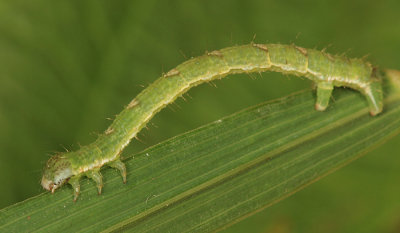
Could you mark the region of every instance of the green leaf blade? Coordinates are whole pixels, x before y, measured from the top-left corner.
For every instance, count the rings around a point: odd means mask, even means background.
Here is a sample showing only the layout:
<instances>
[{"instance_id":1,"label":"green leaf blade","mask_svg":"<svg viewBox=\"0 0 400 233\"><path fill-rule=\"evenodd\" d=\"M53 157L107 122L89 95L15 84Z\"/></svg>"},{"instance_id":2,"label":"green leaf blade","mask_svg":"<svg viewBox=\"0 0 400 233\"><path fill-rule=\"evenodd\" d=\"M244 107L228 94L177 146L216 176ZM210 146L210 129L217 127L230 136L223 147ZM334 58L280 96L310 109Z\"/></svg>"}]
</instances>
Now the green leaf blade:
<instances>
[{"instance_id":1,"label":"green leaf blade","mask_svg":"<svg viewBox=\"0 0 400 233\"><path fill-rule=\"evenodd\" d=\"M53 195L46 193L1 210L0 231L65 232L133 231L138 232L195 232L214 231L225 227L282 199L355 159L368 150L398 133L400 126L400 98L396 95L389 93L385 101L385 112L377 117L369 117L366 102L360 94L352 91L339 89L334 91L335 101L326 112L318 112L313 109L315 98L312 91L306 91L271 102L256 106L159 144L135 156L125 159L128 170L128 183L123 185L121 179L113 169L103 169L105 184L104 193L98 197L94 184L85 178L82 183L82 193L76 204L72 202L72 189L67 186L58 191Z\"/></svg>"}]
</instances>

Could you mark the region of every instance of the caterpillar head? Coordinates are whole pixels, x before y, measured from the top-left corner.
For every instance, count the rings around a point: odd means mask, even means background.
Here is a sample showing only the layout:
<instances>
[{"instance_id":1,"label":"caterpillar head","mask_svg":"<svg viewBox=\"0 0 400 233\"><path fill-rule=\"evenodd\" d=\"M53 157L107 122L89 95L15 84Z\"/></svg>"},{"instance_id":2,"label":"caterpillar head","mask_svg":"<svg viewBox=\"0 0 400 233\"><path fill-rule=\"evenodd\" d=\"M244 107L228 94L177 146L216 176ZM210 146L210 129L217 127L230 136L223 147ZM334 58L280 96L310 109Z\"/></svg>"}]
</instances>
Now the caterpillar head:
<instances>
[{"instance_id":1,"label":"caterpillar head","mask_svg":"<svg viewBox=\"0 0 400 233\"><path fill-rule=\"evenodd\" d=\"M59 155L55 155L48 160L44 169L41 184L43 188L52 192L53 193L56 189L64 184L73 174L72 175L71 165L69 161L67 160L65 156Z\"/></svg>"}]
</instances>

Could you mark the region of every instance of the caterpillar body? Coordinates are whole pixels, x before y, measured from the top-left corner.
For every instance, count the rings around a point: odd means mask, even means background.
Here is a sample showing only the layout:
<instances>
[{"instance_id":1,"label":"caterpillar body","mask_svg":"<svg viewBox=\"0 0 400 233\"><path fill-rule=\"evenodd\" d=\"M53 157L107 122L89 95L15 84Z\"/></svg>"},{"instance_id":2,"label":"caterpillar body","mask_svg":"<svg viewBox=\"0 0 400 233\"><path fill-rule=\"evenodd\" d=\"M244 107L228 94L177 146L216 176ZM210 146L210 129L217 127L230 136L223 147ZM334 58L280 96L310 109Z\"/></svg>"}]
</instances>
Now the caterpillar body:
<instances>
[{"instance_id":1,"label":"caterpillar body","mask_svg":"<svg viewBox=\"0 0 400 233\"><path fill-rule=\"evenodd\" d=\"M327 108L334 86L339 86L349 87L360 92L366 97L371 115L375 115L381 112L383 103L381 80L379 73L371 64L359 59L349 59L342 56L331 55L327 53L312 49L307 49L293 45L269 44L251 44L231 47L206 53L205 55L193 58L179 65L165 74L145 89L127 105L125 109L118 115L106 131L98 137L96 141L76 151L68 152L52 156L47 162L44 169L41 185L46 189L53 192L65 183L71 184L74 191L74 201L76 201L80 191L79 179L83 176L87 176L95 181L100 195L103 186L102 177L99 171L104 164L119 170L125 184L126 180L126 169L120 158L120 153L155 114L191 88L205 82L224 77L229 74L271 71L281 72L287 74L306 77L315 82L317 87L316 110L322 111Z\"/></svg>"}]
</instances>

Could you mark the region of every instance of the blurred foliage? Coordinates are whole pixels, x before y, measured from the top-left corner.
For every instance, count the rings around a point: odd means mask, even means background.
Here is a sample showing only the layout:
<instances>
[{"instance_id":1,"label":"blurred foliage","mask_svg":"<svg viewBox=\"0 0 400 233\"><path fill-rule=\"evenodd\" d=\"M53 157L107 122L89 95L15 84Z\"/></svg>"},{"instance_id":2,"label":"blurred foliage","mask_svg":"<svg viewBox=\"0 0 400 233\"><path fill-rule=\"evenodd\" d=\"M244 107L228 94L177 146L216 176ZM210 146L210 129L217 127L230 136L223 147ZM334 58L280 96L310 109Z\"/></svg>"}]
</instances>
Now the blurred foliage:
<instances>
[{"instance_id":1,"label":"blurred foliage","mask_svg":"<svg viewBox=\"0 0 400 233\"><path fill-rule=\"evenodd\" d=\"M0 180L1 185L0 208L43 192L39 184L43 164L54 151L79 148L79 144L87 144L95 139L97 132L103 131L110 122L107 118L112 118L142 89L166 71L192 56L200 55L206 51L249 42L255 39L259 43L295 43L302 46L327 50L332 53L345 53L351 57L361 57L369 53L368 60L379 66L399 69L400 34L399 1L323 1L255 1L206 1L135 1L79 0L61 1L39 0L34 1L14 0L1 0L0 5ZM399 172L400 159L398 155L400 136L396 138L357 161L300 192L294 196L231 227L226 232L379 232L400 232ZM190 91L186 102L181 100L159 114L140 136L141 142L134 142L124 153L139 151L157 142L215 120L236 111L263 101L283 96L311 85L308 81L272 73L255 76L238 75L215 83L218 87L204 85Z\"/></svg>"}]
</instances>

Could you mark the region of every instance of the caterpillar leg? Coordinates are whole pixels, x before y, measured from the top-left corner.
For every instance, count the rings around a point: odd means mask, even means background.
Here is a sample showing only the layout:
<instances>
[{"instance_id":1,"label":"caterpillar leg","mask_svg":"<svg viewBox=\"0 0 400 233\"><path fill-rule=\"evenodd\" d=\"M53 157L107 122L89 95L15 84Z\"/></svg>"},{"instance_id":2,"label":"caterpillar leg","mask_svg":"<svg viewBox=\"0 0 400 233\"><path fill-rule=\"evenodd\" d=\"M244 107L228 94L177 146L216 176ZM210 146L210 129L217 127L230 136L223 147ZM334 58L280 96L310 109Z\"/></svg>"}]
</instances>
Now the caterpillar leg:
<instances>
[{"instance_id":1,"label":"caterpillar leg","mask_svg":"<svg viewBox=\"0 0 400 233\"><path fill-rule=\"evenodd\" d=\"M317 100L315 105L315 109L319 111L324 111L328 106L332 91L334 87L332 83L328 82L319 82L317 85Z\"/></svg>"},{"instance_id":2,"label":"caterpillar leg","mask_svg":"<svg viewBox=\"0 0 400 233\"><path fill-rule=\"evenodd\" d=\"M123 179L123 183L126 183L126 176L127 172L126 171L126 167L124 163L119 159L118 159L114 161L110 163L109 162L109 166L118 170L119 170Z\"/></svg>"},{"instance_id":3,"label":"caterpillar leg","mask_svg":"<svg viewBox=\"0 0 400 233\"><path fill-rule=\"evenodd\" d=\"M367 88L363 91L365 96L366 96L368 102L370 113L373 117L374 116L378 114L382 111L383 107L383 97L381 83L377 81L373 81L375 82L371 82L371 83L368 88Z\"/></svg>"},{"instance_id":4,"label":"caterpillar leg","mask_svg":"<svg viewBox=\"0 0 400 233\"><path fill-rule=\"evenodd\" d=\"M80 177L78 176L74 177L71 177L68 182L70 184L71 184L74 191L74 201L75 203L79 195L80 191L80 185L79 181Z\"/></svg>"},{"instance_id":5,"label":"caterpillar leg","mask_svg":"<svg viewBox=\"0 0 400 233\"><path fill-rule=\"evenodd\" d=\"M102 188L103 187L102 176L100 172L99 173L99 169L95 169L97 170L91 170L87 171L86 176L89 178L93 179L95 182L97 186L98 190L98 194L101 194Z\"/></svg>"}]
</instances>

